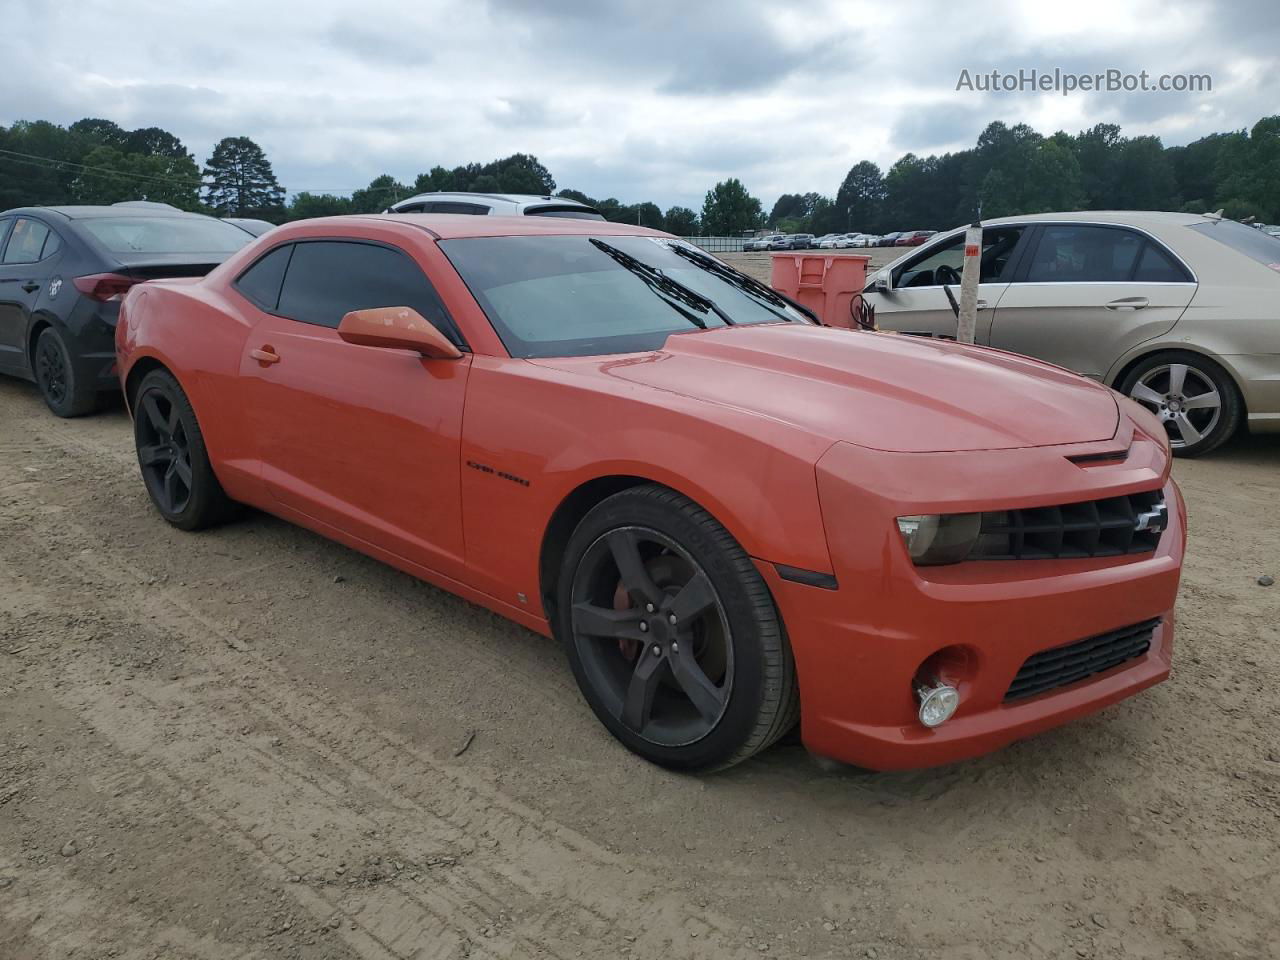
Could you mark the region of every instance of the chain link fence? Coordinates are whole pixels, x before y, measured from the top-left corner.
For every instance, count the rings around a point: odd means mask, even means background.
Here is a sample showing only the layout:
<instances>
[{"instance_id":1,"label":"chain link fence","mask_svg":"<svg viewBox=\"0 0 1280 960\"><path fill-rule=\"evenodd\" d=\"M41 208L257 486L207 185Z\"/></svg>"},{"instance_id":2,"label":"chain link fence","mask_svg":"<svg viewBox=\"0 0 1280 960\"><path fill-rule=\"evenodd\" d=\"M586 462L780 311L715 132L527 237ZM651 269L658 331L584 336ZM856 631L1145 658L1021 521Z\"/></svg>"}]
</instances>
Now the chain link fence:
<instances>
[{"instance_id":1,"label":"chain link fence","mask_svg":"<svg viewBox=\"0 0 1280 960\"><path fill-rule=\"evenodd\" d=\"M754 238L746 238L739 236L688 236L680 238L708 252L716 253L721 252L743 252L743 244Z\"/></svg>"}]
</instances>

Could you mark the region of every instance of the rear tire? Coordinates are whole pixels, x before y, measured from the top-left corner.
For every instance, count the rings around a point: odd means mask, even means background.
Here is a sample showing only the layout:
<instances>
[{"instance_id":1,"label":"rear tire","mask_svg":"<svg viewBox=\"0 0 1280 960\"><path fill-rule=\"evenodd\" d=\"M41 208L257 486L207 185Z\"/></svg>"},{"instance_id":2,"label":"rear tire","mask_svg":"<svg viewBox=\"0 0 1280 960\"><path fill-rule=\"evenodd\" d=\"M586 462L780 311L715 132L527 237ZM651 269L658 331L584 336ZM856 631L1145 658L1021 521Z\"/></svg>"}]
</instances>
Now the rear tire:
<instances>
[{"instance_id":1,"label":"rear tire","mask_svg":"<svg viewBox=\"0 0 1280 960\"><path fill-rule=\"evenodd\" d=\"M141 472L153 505L170 524L187 531L199 530L230 518L234 511L234 502L227 497L212 469L201 431L192 406L178 382L168 371L158 369L146 374L135 393L131 406L134 418L135 443Z\"/></svg>"},{"instance_id":2,"label":"rear tire","mask_svg":"<svg viewBox=\"0 0 1280 960\"><path fill-rule=\"evenodd\" d=\"M662 486L646 485L625 490L599 503L581 522L566 547L557 588L556 635L566 644L573 671L586 701L606 728L629 749L655 764L677 769L705 771L729 767L768 747L798 723L799 699L793 655L767 586L743 548L711 515L688 499Z\"/></svg>"},{"instance_id":3,"label":"rear tire","mask_svg":"<svg viewBox=\"0 0 1280 960\"><path fill-rule=\"evenodd\" d=\"M1199 354L1187 351L1162 351L1145 358L1129 371L1118 387L1119 391L1141 404L1161 419L1168 435L1172 452L1177 456L1191 458L1206 454L1216 449L1236 432L1241 422L1243 403L1233 380L1219 364Z\"/></svg>"},{"instance_id":4,"label":"rear tire","mask_svg":"<svg viewBox=\"0 0 1280 960\"><path fill-rule=\"evenodd\" d=\"M36 383L46 404L55 415L64 418L73 418L93 412L98 407L99 399L98 391L81 384L68 349L60 333L53 327L46 327L38 337L33 355L33 369Z\"/></svg>"}]
</instances>

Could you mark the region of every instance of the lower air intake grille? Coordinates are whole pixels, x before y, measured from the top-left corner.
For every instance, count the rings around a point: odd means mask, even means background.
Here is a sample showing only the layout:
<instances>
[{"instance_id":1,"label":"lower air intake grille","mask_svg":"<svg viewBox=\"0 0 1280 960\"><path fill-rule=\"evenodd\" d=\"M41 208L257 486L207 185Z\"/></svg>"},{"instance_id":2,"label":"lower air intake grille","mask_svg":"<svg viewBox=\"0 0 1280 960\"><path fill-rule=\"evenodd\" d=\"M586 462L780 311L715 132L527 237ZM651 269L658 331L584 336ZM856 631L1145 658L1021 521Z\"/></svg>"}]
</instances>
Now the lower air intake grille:
<instances>
[{"instance_id":1,"label":"lower air intake grille","mask_svg":"<svg viewBox=\"0 0 1280 960\"><path fill-rule=\"evenodd\" d=\"M1039 652L1028 658L1018 672L1004 698L1005 702L1021 699L1064 686L1109 669L1142 655L1149 649L1155 628L1160 624L1160 617L1067 645Z\"/></svg>"}]
</instances>

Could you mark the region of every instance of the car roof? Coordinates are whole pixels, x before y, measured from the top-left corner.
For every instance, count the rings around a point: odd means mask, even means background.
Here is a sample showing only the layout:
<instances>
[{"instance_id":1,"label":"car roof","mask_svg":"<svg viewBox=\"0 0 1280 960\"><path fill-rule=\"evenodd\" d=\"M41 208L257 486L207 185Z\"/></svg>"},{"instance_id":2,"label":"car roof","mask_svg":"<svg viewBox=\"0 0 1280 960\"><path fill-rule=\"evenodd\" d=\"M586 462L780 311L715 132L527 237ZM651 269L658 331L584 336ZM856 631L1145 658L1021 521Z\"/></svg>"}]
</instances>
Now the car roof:
<instances>
[{"instance_id":1,"label":"car roof","mask_svg":"<svg viewBox=\"0 0 1280 960\"><path fill-rule=\"evenodd\" d=\"M462 201L480 199L494 200L516 204L538 204L551 203L587 207L587 205L571 198L546 195L489 193L462 191L436 191L417 194L397 201L392 205L418 200L450 198L456 198Z\"/></svg>"},{"instance_id":2,"label":"car roof","mask_svg":"<svg viewBox=\"0 0 1280 960\"><path fill-rule=\"evenodd\" d=\"M160 206L150 207L115 205L70 205L68 206L34 206L15 208L1 212L0 216L53 213L69 220L91 219L103 217L118 217L122 218L135 217L153 219L159 217L186 218L193 217L212 219L203 215Z\"/></svg>"},{"instance_id":3,"label":"car roof","mask_svg":"<svg viewBox=\"0 0 1280 960\"><path fill-rule=\"evenodd\" d=\"M1110 210L1053 212L1029 214L984 220L984 225L1026 222L1077 222L1110 223L1141 226L1146 225L1158 226L1187 225L1213 221L1219 218L1210 215L1159 211Z\"/></svg>"},{"instance_id":4,"label":"car roof","mask_svg":"<svg viewBox=\"0 0 1280 960\"><path fill-rule=\"evenodd\" d=\"M358 221L383 223L391 225L414 225L426 230L439 239L525 235L619 236L630 235L664 237L674 236L665 232L629 224L595 220L517 216L478 216L463 214L409 214L374 214L332 217L291 222L286 228L300 225L333 227L340 230L343 225Z\"/></svg>"}]
</instances>

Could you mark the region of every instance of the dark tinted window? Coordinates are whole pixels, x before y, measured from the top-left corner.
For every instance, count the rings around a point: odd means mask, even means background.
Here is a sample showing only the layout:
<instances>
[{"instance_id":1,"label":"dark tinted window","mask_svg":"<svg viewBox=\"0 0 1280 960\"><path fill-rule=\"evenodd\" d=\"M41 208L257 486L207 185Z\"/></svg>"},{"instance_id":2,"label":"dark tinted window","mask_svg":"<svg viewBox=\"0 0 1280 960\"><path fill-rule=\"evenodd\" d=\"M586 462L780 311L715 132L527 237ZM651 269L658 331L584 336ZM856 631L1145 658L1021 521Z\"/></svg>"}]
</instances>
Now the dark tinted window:
<instances>
[{"instance_id":1,"label":"dark tinted window","mask_svg":"<svg viewBox=\"0 0 1280 960\"><path fill-rule=\"evenodd\" d=\"M487 206L471 203L439 201L427 205L427 212L442 214L486 215L490 212Z\"/></svg>"},{"instance_id":2,"label":"dark tinted window","mask_svg":"<svg viewBox=\"0 0 1280 960\"><path fill-rule=\"evenodd\" d=\"M4 252L3 262L8 264L19 263L33 263L42 259L42 252L46 241L50 234L49 228L38 221L17 217Z\"/></svg>"},{"instance_id":3,"label":"dark tinted window","mask_svg":"<svg viewBox=\"0 0 1280 960\"><path fill-rule=\"evenodd\" d=\"M294 320L336 328L345 314L354 310L393 306L406 306L414 309L456 343L461 344L434 290L420 268L403 252L370 243L335 241L297 242L286 272L277 312Z\"/></svg>"},{"instance_id":4,"label":"dark tinted window","mask_svg":"<svg viewBox=\"0 0 1280 960\"><path fill-rule=\"evenodd\" d=\"M286 267L288 266L292 245L284 245L273 250L260 258L241 274L235 283L240 292L262 309L272 313L276 311Z\"/></svg>"},{"instance_id":5,"label":"dark tinted window","mask_svg":"<svg viewBox=\"0 0 1280 960\"><path fill-rule=\"evenodd\" d=\"M423 212L427 204L419 202L405 205L397 207L393 212L400 213L416 213Z\"/></svg>"},{"instance_id":6,"label":"dark tinted window","mask_svg":"<svg viewBox=\"0 0 1280 960\"><path fill-rule=\"evenodd\" d=\"M1135 282L1185 282L1190 280L1183 268L1178 264L1164 251L1149 240L1145 247L1134 277Z\"/></svg>"},{"instance_id":7,"label":"dark tinted window","mask_svg":"<svg viewBox=\"0 0 1280 960\"><path fill-rule=\"evenodd\" d=\"M1247 257L1274 269L1280 272L1280 238L1273 237L1261 230L1246 226L1234 221L1224 220L1191 225L1190 229L1210 237L1228 246Z\"/></svg>"},{"instance_id":8,"label":"dark tinted window","mask_svg":"<svg viewBox=\"0 0 1280 960\"><path fill-rule=\"evenodd\" d=\"M546 206L525 209L526 215L532 216L553 217L602 221L606 218L597 212L579 207L562 207Z\"/></svg>"},{"instance_id":9,"label":"dark tinted window","mask_svg":"<svg viewBox=\"0 0 1280 960\"><path fill-rule=\"evenodd\" d=\"M1083 225L1051 225L1044 228L1032 257L1026 282L1105 282L1128 281L1145 238L1129 230Z\"/></svg>"}]
</instances>

